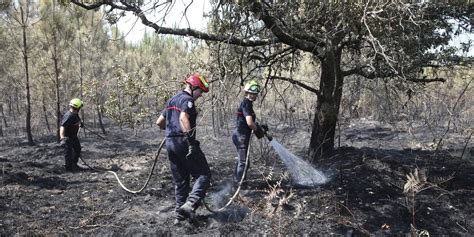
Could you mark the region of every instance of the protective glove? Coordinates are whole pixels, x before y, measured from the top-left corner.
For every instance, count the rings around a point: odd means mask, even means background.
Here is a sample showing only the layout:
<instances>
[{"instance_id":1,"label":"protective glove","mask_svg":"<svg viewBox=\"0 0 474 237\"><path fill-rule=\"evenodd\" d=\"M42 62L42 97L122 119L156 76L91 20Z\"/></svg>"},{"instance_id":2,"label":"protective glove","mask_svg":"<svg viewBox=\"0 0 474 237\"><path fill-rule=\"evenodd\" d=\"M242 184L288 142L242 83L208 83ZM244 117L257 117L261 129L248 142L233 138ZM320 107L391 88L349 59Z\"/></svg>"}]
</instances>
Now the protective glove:
<instances>
[{"instance_id":1,"label":"protective glove","mask_svg":"<svg viewBox=\"0 0 474 237\"><path fill-rule=\"evenodd\" d=\"M191 135L191 134L187 132L185 133L184 133L187 139L188 147L188 153L186 154L186 158L189 159L195 156L199 151L199 142L194 139Z\"/></svg>"},{"instance_id":2,"label":"protective glove","mask_svg":"<svg viewBox=\"0 0 474 237\"><path fill-rule=\"evenodd\" d=\"M256 123L257 128L254 132L254 133L258 139L261 139L265 134L265 132L262 126L257 123L257 125Z\"/></svg>"},{"instance_id":3,"label":"protective glove","mask_svg":"<svg viewBox=\"0 0 474 237\"><path fill-rule=\"evenodd\" d=\"M269 134L268 133L268 129L269 131L267 124L262 124L261 127L264 132L264 134L270 142L271 140L272 142L273 137Z\"/></svg>"},{"instance_id":4,"label":"protective glove","mask_svg":"<svg viewBox=\"0 0 474 237\"><path fill-rule=\"evenodd\" d=\"M62 147L66 147L67 145L67 141L70 139L68 137L64 137L60 139L60 146Z\"/></svg>"},{"instance_id":5,"label":"protective glove","mask_svg":"<svg viewBox=\"0 0 474 237\"><path fill-rule=\"evenodd\" d=\"M190 159L196 156L199 152L199 143L195 141L195 142L189 145L188 148L188 152L186 156L187 159Z\"/></svg>"},{"instance_id":6,"label":"protective glove","mask_svg":"<svg viewBox=\"0 0 474 237\"><path fill-rule=\"evenodd\" d=\"M80 124L80 128L83 128L84 126L84 124L81 120Z\"/></svg>"}]
</instances>

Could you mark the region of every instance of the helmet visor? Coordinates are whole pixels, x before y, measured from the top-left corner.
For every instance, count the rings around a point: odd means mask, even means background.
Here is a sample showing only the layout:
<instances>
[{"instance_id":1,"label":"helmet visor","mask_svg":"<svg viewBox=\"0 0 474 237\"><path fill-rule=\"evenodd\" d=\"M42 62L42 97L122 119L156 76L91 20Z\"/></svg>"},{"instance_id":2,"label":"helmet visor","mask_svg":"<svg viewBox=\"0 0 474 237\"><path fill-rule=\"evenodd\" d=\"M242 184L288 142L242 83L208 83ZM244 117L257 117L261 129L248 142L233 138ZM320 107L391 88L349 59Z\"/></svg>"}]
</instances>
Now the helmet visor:
<instances>
[{"instance_id":1,"label":"helmet visor","mask_svg":"<svg viewBox=\"0 0 474 237\"><path fill-rule=\"evenodd\" d=\"M202 85L204 86L203 91L207 92L209 87L208 83L204 77L205 76L199 76L199 79Z\"/></svg>"},{"instance_id":2,"label":"helmet visor","mask_svg":"<svg viewBox=\"0 0 474 237\"><path fill-rule=\"evenodd\" d=\"M248 92L253 93L259 93L260 91L260 86L256 84L254 84L250 86L248 90Z\"/></svg>"}]
</instances>

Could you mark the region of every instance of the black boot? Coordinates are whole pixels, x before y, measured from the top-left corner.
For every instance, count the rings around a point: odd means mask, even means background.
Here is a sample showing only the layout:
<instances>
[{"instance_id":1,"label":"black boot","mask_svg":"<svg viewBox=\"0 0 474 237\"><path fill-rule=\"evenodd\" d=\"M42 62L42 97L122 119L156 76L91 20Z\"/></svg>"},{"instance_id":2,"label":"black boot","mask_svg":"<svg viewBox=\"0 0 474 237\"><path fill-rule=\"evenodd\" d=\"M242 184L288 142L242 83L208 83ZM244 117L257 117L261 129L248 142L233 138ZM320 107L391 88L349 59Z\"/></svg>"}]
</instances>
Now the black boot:
<instances>
[{"instance_id":1,"label":"black boot","mask_svg":"<svg viewBox=\"0 0 474 237\"><path fill-rule=\"evenodd\" d=\"M194 218L195 216L195 208L193 204L189 201L188 201L180 207L179 210L181 212L187 216L191 217L189 218Z\"/></svg>"}]
</instances>

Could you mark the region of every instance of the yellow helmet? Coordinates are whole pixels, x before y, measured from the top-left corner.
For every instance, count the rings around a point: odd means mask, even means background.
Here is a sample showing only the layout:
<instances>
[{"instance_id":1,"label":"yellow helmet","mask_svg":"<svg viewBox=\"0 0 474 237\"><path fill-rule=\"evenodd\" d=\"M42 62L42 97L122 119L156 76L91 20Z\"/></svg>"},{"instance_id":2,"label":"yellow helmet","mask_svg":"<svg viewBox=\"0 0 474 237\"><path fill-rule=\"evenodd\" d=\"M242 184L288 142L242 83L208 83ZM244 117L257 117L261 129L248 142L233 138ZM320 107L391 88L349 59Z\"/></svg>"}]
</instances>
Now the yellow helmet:
<instances>
[{"instance_id":1,"label":"yellow helmet","mask_svg":"<svg viewBox=\"0 0 474 237\"><path fill-rule=\"evenodd\" d=\"M209 86L208 82L204 76L197 73L192 75L184 81L187 83L194 89L194 88L198 88L202 90L204 92L208 92L209 90Z\"/></svg>"},{"instance_id":2,"label":"yellow helmet","mask_svg":"<svg viewBox=\"0 0 474 237\"><path fill-rule=\"evenodd\" d=\"M76 98L75 98L71 100L69 104L69 106L70 106L75 109L81 109L83 105L83 103L80 99Z\"/></svg>"},{"instance_id":3,"label":"yellow helmet","mask_svg":"<svg viewBox=\"0 0 474 237\"><path fill-rule=\"evenodd\" d=\"M245 85L244 90L246 92L250 93L254 93L256 94L260 92L261 89L260 85L255 81L253 80L249 82Z\"/></svg>"}]
</instances>

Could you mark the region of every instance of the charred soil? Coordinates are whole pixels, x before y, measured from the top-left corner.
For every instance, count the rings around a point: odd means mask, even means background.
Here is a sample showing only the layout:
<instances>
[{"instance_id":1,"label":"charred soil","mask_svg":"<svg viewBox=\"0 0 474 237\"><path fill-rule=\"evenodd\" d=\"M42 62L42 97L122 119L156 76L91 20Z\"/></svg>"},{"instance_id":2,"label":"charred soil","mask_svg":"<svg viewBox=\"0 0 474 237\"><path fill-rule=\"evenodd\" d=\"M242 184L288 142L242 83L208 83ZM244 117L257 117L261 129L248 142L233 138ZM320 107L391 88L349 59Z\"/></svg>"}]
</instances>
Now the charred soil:
<instances>
[{"instance_id":1,"label":"charred soil","mask_svg":"<svg viewBox=\"0 0 474 237\"><path fill-rule=\"evenodd\" d=\"M2 169L0 187L0 234L5 235L49 235L53 234L118 235L143 234L189 235L231 235L286 234L387 235L417 233L428 233L432 235L474 235L473 201L474 181L472 158L463 159L448 150L433 151L400 145L400 134L392 129L378 128L346 129L341 136L341 146L333 156L317 162L317 168L330 177L327 183L312 188L294 187L285 171L285 167L265 140L252 141L251 163L248 178L235 202L221 213L211 213L202 206L198 211L196 219L178 226L174 225L174 188L165 149L158 158L157 165L147 188L139 194L131 194L122 190L111 173L95 171L78 162L86 170L79 172L65 172L62 151L58 147L54 137L38 137L35 146L28 146L19 138L4 138L0 144L0 165ZM126 186L132 189L139 189L148 177L159 144L164 134L156 129L147 129L136 134L132 131L116 129L104 140L90 133L80 136L83 149L82 158L92 167L114 168ZM226 201L229 196L225 186L233 174L235 151L227 130L215 136L211 127L200 135L202 146L212 170L212 187L208 195L208 202ZM275 127L273 135L288 149L304 158L309 136L308 132Z\"/></svg>"}]
</instances>

